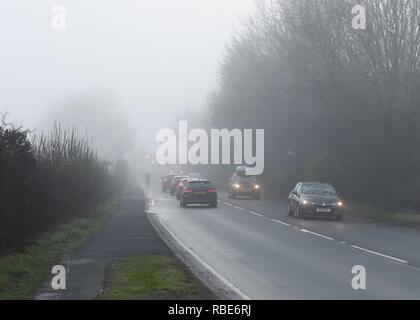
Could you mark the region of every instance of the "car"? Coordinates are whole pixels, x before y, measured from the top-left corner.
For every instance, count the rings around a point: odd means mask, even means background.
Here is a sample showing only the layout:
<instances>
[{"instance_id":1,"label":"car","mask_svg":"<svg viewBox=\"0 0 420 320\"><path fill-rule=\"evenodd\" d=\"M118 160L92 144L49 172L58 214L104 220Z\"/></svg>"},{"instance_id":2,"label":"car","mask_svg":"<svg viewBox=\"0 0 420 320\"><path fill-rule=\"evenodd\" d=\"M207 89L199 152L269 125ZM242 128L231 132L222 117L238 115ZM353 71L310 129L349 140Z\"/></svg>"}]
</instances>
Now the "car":
<instances>
[{"instance_id":1,"label":"car","mask_svg":"<svg viewBox=\"0 0 420 320\"><path fill-rule=\"evenodd\" d=\"M182 193L182 191L186 184L191 178L185 178L181 179L178 185L176 195L177 200L181 199L180 198L180 194Z\"/></svg>"},{"instance_id":2,"label":"car","mask_svg":"<svg viewBox=\"0 0 420 320\"><path fill-rule=\"evenodd\" d=\"M193 204L197 204L208 205L213 208L217 208L217 192L215 187L213 183L207 180L189 180L183 189L180 195L180 206L185 208L189 205Z\"/></svg>"},{"instance_id":3,"label":"car","mask_svg":"<svg viewBox=\"0 0 420 320\"><path fill-rule=\"evenodd\" d=\"M291 192L288 198L288 215L298 217L296 218L311 217L315 217L335 219L339 221L343 219L344 206L343 202L339 197L333 186L329 183L317 182L299 182Z\"/></svg>"},{"instance_id":4,"label":"car","mask_svg":"<svg viewBox=\"0 0 420 320\"><path fill-rule=\"evenodd\" d=\"M170 187L173 177L177 175L173 173L169 173L171 174L166 174L166 175L162 177L162 181L161 184L162 188L162 192L166 192L171 189L170 188Z\"/></svg>"},{"instance_id":5,"label":"car","mask_svg":"<svg viewBox=\"0 0 420 320\"><path fill-rule=\"evenodd\" d=\"M172 179L170 186L170 194L172 195L176 195L179 182L183 179L186 178L190 178L187 176L174 176Z\"/></svg>"},{"instance_id":6,"label":"car","mask_svg":"<svg viewBox=\"0 0 420 320\"><path fill-rule=\"evenodd\" d=\"M245 173L246 168L243 166L239 166L236 171L232 176L229 182L229 186L228 190L230 198L234 199L238 196L244 196L251 197L257 200L261 199L260 198L261 192L261 188L257 181L255 176L247 176Z\"/></svg>"},{"instance_id":7,"label":"car","mask_svg":"<svg viewBox=\"0 0 420 320\"><path fill-rule=\"evenodd\" d=\"M189 175L191 178L197 179L201 179L203 178L201 174L200 173L190 172Z\"/></svg>"}]
</instances>

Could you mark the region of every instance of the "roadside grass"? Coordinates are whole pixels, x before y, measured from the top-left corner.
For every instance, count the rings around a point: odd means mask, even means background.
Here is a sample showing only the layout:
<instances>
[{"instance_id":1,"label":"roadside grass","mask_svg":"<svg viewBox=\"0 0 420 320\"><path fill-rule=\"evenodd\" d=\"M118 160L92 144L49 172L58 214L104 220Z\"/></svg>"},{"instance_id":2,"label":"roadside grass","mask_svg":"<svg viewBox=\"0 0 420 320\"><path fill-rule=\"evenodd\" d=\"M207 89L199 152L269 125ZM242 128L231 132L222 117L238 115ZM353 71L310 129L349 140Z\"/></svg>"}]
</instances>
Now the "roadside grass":
<instances>
[{"instance_id":1,"label":"roadside grass","mask_svg":"<svg viewBox=\"0 0 420 320\"><path fill-rule=\"evenodd\" d=\"M107 283L104 293L101 299L116 300L157 299L184 299L189 297L194 298L208 298L207 293L203 293L203 289L197 280L193 279L174 258L167 256L140 256L130 257L115 261L110 267Z\"/></svg>"},{"instance_id":2,"label":"roadside grass","mask_svg":"<svg viewBox=\"0 0 420 320\"><path fill-rule=\"evenodd\" d=\"M99 206L92 214L86 217L74 219L67 223L57 226L53 231L45 232L39 236L31 243L19 250L8 252L0 257L0 300L13 300L28 299L42 283L48 275L53 264L59 262L62 255L82 245L92 235L99 231L103 226L108 216L116 211L117 206L115 201L103 206Z\"/></svg>"},{"instance_id":3,"label":"roadside grass","mask_svg":"<svg viewBox=\"0 0 420 320\"><path fill-rule=\"evenodd\" d=\"M357 217L367 218L378 222L382 222L400 226L415 228L420 228L420 214L413 212L408 211L402 212L391 212L366 204L351 204L347 210L350 215Z\"/></svg>"}]
</instances>

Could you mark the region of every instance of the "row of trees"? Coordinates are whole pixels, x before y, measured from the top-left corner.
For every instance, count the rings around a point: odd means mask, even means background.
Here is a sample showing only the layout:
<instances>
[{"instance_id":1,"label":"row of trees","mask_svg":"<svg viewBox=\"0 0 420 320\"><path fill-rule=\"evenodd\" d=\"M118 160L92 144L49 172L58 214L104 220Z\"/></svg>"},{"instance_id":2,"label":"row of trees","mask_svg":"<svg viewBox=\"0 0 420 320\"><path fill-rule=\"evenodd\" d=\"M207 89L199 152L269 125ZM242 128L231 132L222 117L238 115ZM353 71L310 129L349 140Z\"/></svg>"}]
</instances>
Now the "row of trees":
<instances>
[{"instance_id":1,"label":"row of trees","mask_svg":"<svg viewBox=\"0 0 420 320\"><path fill-rule=\"evenodd\" d=\"M58 124L48 133L37 136L31 141L28 136L28 131L8 123L3 119L0 125L0 251L23 244L29 239L35 235L71 218L87 214L100 203L107 200L116 190L116 179L110 172L108 163L99 158L95 150L85 139L78 137L76 130L65 131Z\"/></svg>"},{"instance_id":2,"label":"row of trees","mask_svg":"<svg viewBox=\"0 0 420 320\"><path fill-rule=\"evenodd\" d=\"M246 24L227 49L221 68L219 89L211 97L207 123L208 127L225 127L264 128L266 132L265 183L286 193L297 180L305 179L331 181L342 192L353 199L381 204L391 209L399 207L420 209L420 81L420 2L416 0L268 0L258 5L257 13ZM358 3L367 9L367 30L353 30L352 25L352 9Z\"/></svg>"}]
</instances>

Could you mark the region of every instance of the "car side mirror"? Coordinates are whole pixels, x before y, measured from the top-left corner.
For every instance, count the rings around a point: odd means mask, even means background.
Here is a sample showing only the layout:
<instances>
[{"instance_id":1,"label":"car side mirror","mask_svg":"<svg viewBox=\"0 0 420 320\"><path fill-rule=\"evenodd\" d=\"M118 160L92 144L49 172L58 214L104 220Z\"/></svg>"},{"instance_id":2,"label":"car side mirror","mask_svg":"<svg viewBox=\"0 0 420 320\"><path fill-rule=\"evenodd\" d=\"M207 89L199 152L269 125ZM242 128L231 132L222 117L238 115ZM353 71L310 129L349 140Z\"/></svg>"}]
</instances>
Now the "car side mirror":
<instances>
[{"instance_id":1,"label":"car side mirror","mask_svg":"<svg viewBox=\"0 0 420 320\"><path fill-rule=\"evenodd\" d=\"M290 192L292 193L292 194L297 196L297 192L295 191Z\"/></svg>"}]
</instances>

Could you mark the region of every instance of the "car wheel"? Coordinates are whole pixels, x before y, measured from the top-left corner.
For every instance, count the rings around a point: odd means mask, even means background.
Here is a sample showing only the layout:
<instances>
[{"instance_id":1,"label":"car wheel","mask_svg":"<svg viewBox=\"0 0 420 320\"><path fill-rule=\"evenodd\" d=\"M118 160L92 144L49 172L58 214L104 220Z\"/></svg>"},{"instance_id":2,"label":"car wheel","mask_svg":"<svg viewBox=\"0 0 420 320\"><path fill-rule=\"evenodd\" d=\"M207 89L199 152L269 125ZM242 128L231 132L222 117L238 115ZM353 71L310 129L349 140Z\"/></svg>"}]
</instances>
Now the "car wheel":
<instances>
[{"instance_id":1,"label":"car wheel","mask_svg":"<svg viewBox=\"0 0 420 320\"><path fill-rule=\"evenodd\" d=\"M217 201L213 202L208 205L212 208L217 208Z\"/></svg>"},{"instance_id":2,"label":"car wheel","mask_svg":"<svg viewBox=\"0 0 420 320\"><path fill-rule=\"evenodd\" d=\"M338 215L334 218L336 218L336 221L342 221L343 219L343 215Z\"/></svg>"},{"instance_id":3,"label":"car wheel","mask_svg":"<svg viewBox=\"0 0 420 320\"><path fill-rule=\"evenodd\" d=\"M180 206L183 208L186 208L187 207L186 203L183 203L185 202L181 200L180 202Z\"/></svg>"},{"instance_id":4,"label":"car wheel","mask_svg":"<svg viewBox=\"0 0 420 320\"><path fill-rule=\"evenodd\" d=\"M260 194L258 194L254 196L255 201L256 200L260 200L261 197Z\"/></svg>"},{"instance_id":5,"label":"car wheel","mask_svg":"<svg viewBox=\"0 0 420 320\"><path fill-rule=\"evenodd\" d=\"M296 210L295 215L298 219L302 219L303 217L304 216L300 213L300 209L299 206L296 206Z\"/></svg>"},{"instance_id":6,"label":"car wheel","mask_svg":"<svg viewBox=\"0 0 420 320\"><path fill-rule=\"evenodd\" d=\"M288 216L292 216L293 215L293 211L291 209L290 203L288 203L288 209L287 207L288 215Z\"/></svg>"},{"instance_id":7,"label":"car wheel","mask_svg":"<svg viewBox=\"0 0 420 320\"><path fill-rule=\"evenodd\" d=\"M233 192L231 195L231 199L235 199L236 197L236 196Z\"/></svg>"}]
</instances>

